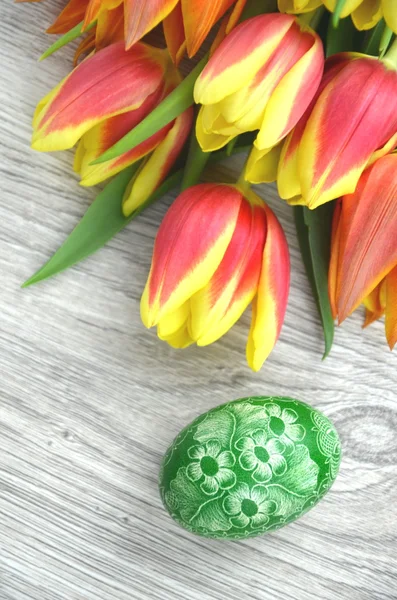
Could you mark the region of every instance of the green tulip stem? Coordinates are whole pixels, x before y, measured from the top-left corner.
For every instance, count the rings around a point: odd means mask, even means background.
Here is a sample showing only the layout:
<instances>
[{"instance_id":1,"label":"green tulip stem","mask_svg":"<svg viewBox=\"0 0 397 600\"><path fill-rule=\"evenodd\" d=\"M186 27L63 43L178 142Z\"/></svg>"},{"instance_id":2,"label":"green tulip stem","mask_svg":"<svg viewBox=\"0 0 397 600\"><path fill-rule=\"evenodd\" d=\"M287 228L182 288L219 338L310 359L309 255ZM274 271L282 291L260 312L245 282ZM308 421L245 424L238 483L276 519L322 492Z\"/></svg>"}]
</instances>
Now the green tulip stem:
<instances>
[{"instance_id":1,"label":"green tulip stem","mask_svg":"<svg viewBox=\"0 0 397 600\"><path fill-rule=\"evenodd\" d=\"M394 70L397 70L397 37L385 55L383 59L383 62L390 68Z\"/></svg>"},{"instance_id":2,"label":"green tulip stem","mask_svg":"<svg viewBox=\"0 0 397 600\"><path fill-rule=\"evenodd\" d=\"M211 155L211 152L203 152L199 144L196 136L195 127L193 127L190 140L188 155L184 171L181 187L182 191L198 183L202 173Z\"/></svg>"},{"instance_id":3,"label":"green tulip stem","mask_svg":"<svg viewBox=\"0 0 397 600\"><path fill-rule=\"evenodd\" d=\"M238 188L242 191L243 194L250 191L251 185L251 184L245 177L246 168L249 158L250 154L249 153L246 159L242 170L236 184Z\"/></svg>"}]
</instances>

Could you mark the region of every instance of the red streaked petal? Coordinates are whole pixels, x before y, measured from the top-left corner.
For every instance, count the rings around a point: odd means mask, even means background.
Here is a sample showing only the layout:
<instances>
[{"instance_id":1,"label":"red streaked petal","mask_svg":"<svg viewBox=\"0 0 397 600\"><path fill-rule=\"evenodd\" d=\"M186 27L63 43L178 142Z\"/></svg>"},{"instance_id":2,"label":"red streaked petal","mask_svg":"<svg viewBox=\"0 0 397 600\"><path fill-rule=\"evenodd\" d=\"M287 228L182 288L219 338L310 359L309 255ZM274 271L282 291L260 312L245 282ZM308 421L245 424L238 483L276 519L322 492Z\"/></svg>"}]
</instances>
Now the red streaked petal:
<instances>
[{"instance_id":1,"label":"red streaked petal","mask_svg":"<svg viewBox=\"0 0 397 600\"><path fill-rule=\"evenodd\" d=\"M240 317L255 296L261 271L264 242L266 233L266 223L263 203L258 197L254 203L244 199L241 205L233 236L218 268L206 287L198 291L191 299L191 318L189 328L190 334L199 346L204 346L212 343L224 335Z\"/></svg>"},{"instance_id":2,"label":"red streaked petal","mask_svg":"<svg viewBox=\"0 0 397 600\"><path fill-rule=\"evenodd\" d=\"M339 279L337 304L339 320L343 321L369 294L387 274L397 262L397 155L392 154L380 159L362 175L355 193L343 199L343 204L347 203L353 205L352 216L348 219L349 223L342 234L344 241L343 253L339 268Z\"/></svg>"},{"instance_id":3,"label":"red streaked petal","mask_svg":"<svg viewBox=\"0 0 397 600\"><path fill-rule=\"evenodd\" d=\"M119 42L104 49L84 61L41 103L34 120L34 131L32 145L35 149L43 151L60 150L72 147L84 133L99 123L111 117L140 107L142 103L162 85L166 61L164 51L151 48L143 44L136 44L130 51L125 51L123 43Z\"/></svg>"},{"instance_id":4,"label":"red streaked petal","mask_svg":"<svg viewBox=\"0 0 397 600\"><path fill-rule=\"evenodd\" d=\"M217 49L196 81L194 92L196 103L207 104L215 104L240 89L254 78L278 46L295 21L292 16L279 14L269 14L259 16L241 23L228 35Z\"/></svg>"},{"instance_id":5,"label":"red streaked petal","mask_svg":"<svg viewBox=\"0 0 397 600\"><path fill-rule=\"evenodd\" d=\"M276 217L269 207L265 205L267 224L267 233L263 257L262 269L258 288L258 292L253 304L253 312L251 326L247 346L247 362L254 371L258 371L272 350L279 336L284 319L288 300L290 276L290 264L288 247L285 235Z\"/></svg>"},{"instance_id":6,"label":"red streaked petal","mask_svg":"<svg viewBox=\"0 0 397 600\"><path fill-rule=\"evenodd\" d=\"M142 205L165 179L180 153L188 138L193 122L193 108L191 107L177 117L168 132L152 153L144 163L128 186L123 199L123 213L127 216Z\"/></svg>"},{"instance_id":7,"label":"red streaked petal","mask_svg":"<svg viewBox=\"0 0 397 600\"><path fill-rule=\"evenodd\" d=\"M200 184L185 191L174 201L167 213L158 231L155 242L152 261L152 266L141 302L141 317L147 328L155 325L169 313L173 312L201 288L205 286L217 269L222 259L232 237L242 200L241 194L232 186L216 184Z\"/></svg>"},{"instance_id":8,"label":"red streaked petal","mask_svg":"<svg viewBox=\"0 0 397 600\"><path fill-rule=\"evenodd\" d=\"M388 69L379 61L373 58L365 57L350 61L325 88L318 99L307 123L299 148L299 170L303 198L309 208L314 208L325 202L354 191L360 176L374 152L389 141L397 132L397 73Z\"/></svg>"}]
</instances>

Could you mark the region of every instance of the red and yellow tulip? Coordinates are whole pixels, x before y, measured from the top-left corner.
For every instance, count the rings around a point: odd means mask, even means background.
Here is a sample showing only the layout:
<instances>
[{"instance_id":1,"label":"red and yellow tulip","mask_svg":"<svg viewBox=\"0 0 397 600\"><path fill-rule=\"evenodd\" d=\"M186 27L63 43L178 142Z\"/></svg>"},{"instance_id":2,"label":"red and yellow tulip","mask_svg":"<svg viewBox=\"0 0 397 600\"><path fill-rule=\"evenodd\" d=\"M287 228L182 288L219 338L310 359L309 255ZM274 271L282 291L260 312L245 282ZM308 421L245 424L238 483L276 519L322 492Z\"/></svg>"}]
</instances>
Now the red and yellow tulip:
<instances>
[{"instance_id":1,"label":"red and yellow tulip","mask_svg":"<svg viewBox=\"0 0 397 600\"><path fill-rule=\"evenodd\" d=\"M247 360L253 371L258 371L271 351L280 333L286 309L289 286L289 257L287 243L280 225L272 211L251 191L242 191L238 186L218 184L201 184L184 191L172 205L159 228L154 247L151 269L141 302L141 317L146 328L157 326L158 337L175 348L184 348L195 342L199 347L214 343L233 326L252 301L253 305L252 323L247 346Z\"/></svg>"},{"instance_id":2,"label":"red and yellow tulip","mask_svg":"<svg viewBox=\"0 0 397 600\"><path fill-rule=\"evenodd\" d=\"M339 54L327 59L326 70L316 100L283 144L277 175L279 195L292 204L303 204L313 209L326 202L353 192L363 171L373 162L394 148L397 143L397 73L391 65L378 59L360 54Z\"/></svg>"},{"instance_id":3,"label":"red and yellow tulip","mask_svg":"<svg viewBox=\"0 0 397 600\"><path fill-rule=\"evenodd\" d=\"M391 154L381 158L362 174L355 193L345 196L339 200L334 214L331 259L329 275L329 294L334 315L341 322L347 317L363 302L367 309L366 325L385 314L386 336L391 349L397 341L397 154Z\"/></svg>"},{"instance_id":4,"label":"red and yellow tulip","mask_svg":"<svg viewBox=\"0 0 397 600\"><path fill-rule=\"evenodd\" d=\"M276 13L258 16L241 23L218 47L196 82L194 93L195 101L202 105L197 121L196 131L198 140L204 152L218 149L243 132L259 130L255 143L256 150L267 152L289 133L306 110L317 90L323 72L324 60L321 40L308 26L301 24L294 16Z\"/></svg>"},{"instance_id":5,"label":"red and yellow tulip","mask_svg":"<svg viewBox=\"0 0 397 600\"><path fill-rule=\"evenodd\" d=\"M192 110L188 109L172 122L137 147L115 159L98 165L90 165L96 158L120 139L146 116L181 80L166 51L154 48L142 43L137 43L127 52L122 42L107 47L84 61L47 96L39 103L34 117L32 147L40 151L64 150L72 147L79 141L75 161L75 169L81 176L83 185L94 185L114 175L143 157L148 156L135 177L124 203L124 212L129 214L146 199L165 177L186 141L192 122Z\"/></svg>"}]
</instances>

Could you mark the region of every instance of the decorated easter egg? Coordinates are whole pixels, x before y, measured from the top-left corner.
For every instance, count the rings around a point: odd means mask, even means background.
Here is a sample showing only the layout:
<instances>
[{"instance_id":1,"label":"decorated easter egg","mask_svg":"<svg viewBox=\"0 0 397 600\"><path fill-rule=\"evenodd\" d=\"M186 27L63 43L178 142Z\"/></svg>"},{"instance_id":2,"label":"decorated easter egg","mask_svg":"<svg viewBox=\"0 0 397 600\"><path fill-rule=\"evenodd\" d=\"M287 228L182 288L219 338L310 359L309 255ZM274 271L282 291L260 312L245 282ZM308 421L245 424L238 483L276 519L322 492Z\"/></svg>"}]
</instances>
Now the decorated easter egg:
<instances>
[{"instance_id":1,"label":"decorated easter egg","mask_svg":"<svg viewBox=\"0 0 397 600\"><path fill-rule=\"evenodd\" d=\"M279 397L250 397L231 402L213 409L197 418L178 435L167 451L162 464L160 476L160 493L165 506L174 520L193 533L212 538L239 539L255 536L275 530L297 519L317 503L327 492L336 478L341 458L340 442L334 426L321 412L298 400Z\"/></svg>"}]
</instances>

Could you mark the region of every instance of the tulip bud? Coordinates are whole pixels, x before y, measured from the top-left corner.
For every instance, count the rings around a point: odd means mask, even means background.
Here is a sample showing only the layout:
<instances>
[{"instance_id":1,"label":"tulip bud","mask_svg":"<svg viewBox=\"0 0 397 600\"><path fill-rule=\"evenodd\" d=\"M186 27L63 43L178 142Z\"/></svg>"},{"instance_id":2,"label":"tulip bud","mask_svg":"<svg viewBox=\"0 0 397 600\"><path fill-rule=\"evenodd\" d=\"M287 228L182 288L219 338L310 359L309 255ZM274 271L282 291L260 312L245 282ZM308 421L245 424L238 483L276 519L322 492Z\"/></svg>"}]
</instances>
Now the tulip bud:
<instances>
[{"instance_id":1,"label":"tulip bud","mask_svg":"<svg viewBox=\"0 0 397 600\"><path fill-rule=\"evenodd\" d=\"M253 314L247 349L247 360L253 370L259 370L279 336L286 308L289 285L289 259L287 243L280 225L271 210L252 192L242 192L237 186L216 184L201 184L184 191L172 205L159 228L155 243L151 269L141 302L141 315L145 327L157 326L158 336L175 348L183 348L195 342L200 346L211 344L225 334L240 317L252 301Z\"/></svg>"},{"instance_id":2,"label":"tulip bud","mask_svg":"<svg viewBox=\"0 0 397 600\"><path fill-rule=\"evenodd\" d=\"M315 94L322 76L324 60L321 40L308 26L301 24L294 16L276 13L257 16L238 25L216 50L196 82L194 91L195 101L203 105L198 116L196 131L199 142L204 152L218 149L243 132L259 130L255 145L259 150L270 149L286 136L300 119Z\"/></svg>"},{"instance_id":3,"label":"tulip bud","mask_svg":"<svg viewBox=\"0 0 397 600\"><path fill-rule=\"evenodd\" d=\"M277 183L280 196L292 204L301 203L313 209L324 203L354 191L362 172L373 162L394 148L397 143L397 72L376 58L363 55L346 53L333 56L326 61L326 70L315 101L284 143L278 167Z\"/></svg>"},{"instance_id":4,"label":"tulip bud","mask_svg":"<svg viewBox=\"0 0 397 600\"><path fill-rule=\"evenodd\" d=\"M167 52L138 43L130 50L126 51L122 42L110 46L84 61L39 104L35 114L32 147L43 152L70 148L79 140L74 167L81 176L81 185L92 186L114 175L143 157L151 155L139 171L129 189L130 200L126 202L124 210L128 214L146 200L166 175L186 141L192 122L192 109L188 109L175 120L136 147L117 158L97 165L90 164L125 135L150 113L159 102L179 84L180 76L170 62ZM149 164L154 170L148 182L147 172ZM132 199L132 186L135 190Z\"/></svg>"},{"instance_id":5,"label":"tulip bud","mask_svg":"<svg viewBox=\"0 0 397 600\"><path fill-rule=\"evenodd\" d=\"M367 316L366 325L386 312L386 335L391 348L397 342L397 154L391 154L381 158L368 169L362 175L354 193L343 197L337 204L334 215L329 276L329 294L334 315L341 322L348 316L363 302L367 308Z\"/></svg>"}]
</instances>

